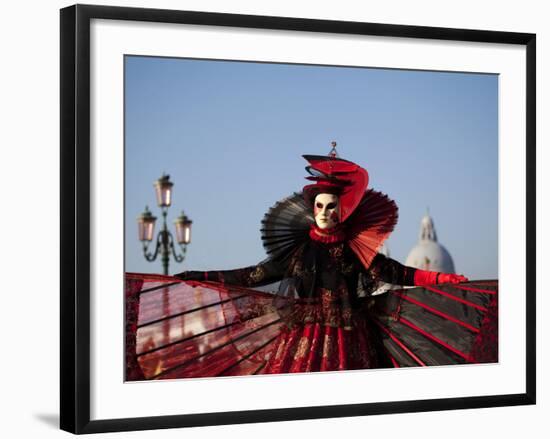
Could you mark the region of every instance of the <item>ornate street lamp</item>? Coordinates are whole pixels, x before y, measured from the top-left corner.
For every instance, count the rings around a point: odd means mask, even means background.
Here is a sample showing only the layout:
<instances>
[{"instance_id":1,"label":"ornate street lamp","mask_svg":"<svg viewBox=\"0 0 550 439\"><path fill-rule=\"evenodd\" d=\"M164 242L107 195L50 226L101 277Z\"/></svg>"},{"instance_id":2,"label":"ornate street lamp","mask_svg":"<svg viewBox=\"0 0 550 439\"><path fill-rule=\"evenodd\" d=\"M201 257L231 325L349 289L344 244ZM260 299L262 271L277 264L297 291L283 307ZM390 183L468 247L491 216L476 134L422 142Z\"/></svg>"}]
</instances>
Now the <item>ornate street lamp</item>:
<instances>
[{"instance_id":1,"label":"ornate street lamp","mask_svg":"<svg viewBox=\"0 0 550 439\"><path fill-rule=\"evenodd\" d=\"M162 211L163 225L156 238L156 243L154 252L148 252L149 245L153 239L155 223L157 218L146 207L144 212L138 218L138 235L139 239L143 244L143 252L147 261L155 261L160 252L164 275L168 275L170 255L172 255L176 262L181 263L185 258L187 247L191 240L191 227L192 221L183 213L175 220L176 234L176 240L181 249L182 253L177 254L172 233L168 230L166 218L168 209L171 205L173 184L170 180L169 175L164 174L154 184L156 194L157 202Z\"/></svg>"}]
</instances>

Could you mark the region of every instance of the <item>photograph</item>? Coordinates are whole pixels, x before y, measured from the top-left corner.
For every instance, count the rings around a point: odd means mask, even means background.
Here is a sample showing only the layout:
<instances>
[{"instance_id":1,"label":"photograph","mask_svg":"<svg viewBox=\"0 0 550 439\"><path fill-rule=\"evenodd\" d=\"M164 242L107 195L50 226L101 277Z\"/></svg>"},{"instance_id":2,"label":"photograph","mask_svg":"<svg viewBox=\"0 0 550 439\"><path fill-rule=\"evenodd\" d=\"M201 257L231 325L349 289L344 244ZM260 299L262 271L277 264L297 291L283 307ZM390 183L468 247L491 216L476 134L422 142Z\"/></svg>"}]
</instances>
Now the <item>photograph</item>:
<instances>
[{"instance_id":1,"label":"photograph","mask_svg":"<svg viewBox=\"0 0 550 439\"><path fill-rule=\"evenodd\" d=\"M413 367L466 367L499 362L499 75L494 73L396 69L372 67L149 56L126 54L124 58L124 251L125 291L114 291L124 302L125 364L111 366L124 368L125 382L292 374L345 373L355 370Z\"/></svg>"}]
</instances>

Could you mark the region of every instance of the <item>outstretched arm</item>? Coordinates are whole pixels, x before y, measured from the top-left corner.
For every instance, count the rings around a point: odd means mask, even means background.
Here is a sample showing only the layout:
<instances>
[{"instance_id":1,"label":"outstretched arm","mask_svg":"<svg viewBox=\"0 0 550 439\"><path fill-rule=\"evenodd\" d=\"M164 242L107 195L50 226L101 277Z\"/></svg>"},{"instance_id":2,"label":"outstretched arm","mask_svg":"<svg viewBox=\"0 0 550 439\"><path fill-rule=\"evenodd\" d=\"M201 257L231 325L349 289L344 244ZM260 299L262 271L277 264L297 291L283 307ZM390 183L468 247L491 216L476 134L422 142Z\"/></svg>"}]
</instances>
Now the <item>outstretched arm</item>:
<instances>
[{"instance_id":1,"label":"outstretched arm","mask_svg":"<svg viewBox=\"0 0 550 439\"><path fill-rule=\"evenodd\" d=\"M269 260L256 265L233 270L213 271L186 271L175 275L175 277L184 280L211 281L220 282L233 285L237 285L247 287L253 287L265 285L281 280L284 275L284 269L279 263Z\"/></svg>"},{"instance_id":2,"label":"outstretched arm","mask_svg":"<svg viewBox=\"0 0 550 439\"><path fill-rule=\"evenodd\" d=\"M420 286L447 283L455 283L464 282L469 279L461 275L446 273L435 272L417 269L403 265L396 261L379 253L374 259L371 265L370 270L371 274L385 282L397 285L410 286Z\"/></svg>"}]
</instances>

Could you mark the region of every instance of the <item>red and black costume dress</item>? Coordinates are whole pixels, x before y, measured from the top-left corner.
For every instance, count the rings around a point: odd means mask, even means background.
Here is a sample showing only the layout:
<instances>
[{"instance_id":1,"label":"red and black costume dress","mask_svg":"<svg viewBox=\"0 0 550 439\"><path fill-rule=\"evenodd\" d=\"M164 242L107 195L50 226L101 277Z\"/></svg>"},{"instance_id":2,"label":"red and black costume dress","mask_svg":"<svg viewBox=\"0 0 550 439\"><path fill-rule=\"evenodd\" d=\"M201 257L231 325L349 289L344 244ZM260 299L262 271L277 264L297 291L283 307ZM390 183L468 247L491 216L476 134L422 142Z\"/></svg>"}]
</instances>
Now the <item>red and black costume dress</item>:
<instances>
[{"instance_id":1,"label":"red and black costume dress","mask_svg":"<svg viewBox=\"0 0 550 439\"><path fill-rule=\"evenodd\" d=\"M140 312L136 305L129 312L129 320L135 319L144 329L137 339L149 340L149 348L138 341L136 350L138 361L128 358L128 375L151 379L248 374L308 372L490 361L496 361L496 283L475 285L437 285L462 280L460 276L424 271L405 266L377 252L397 222L397 206L387 196L368 188L367 171L352 162L333 157L305 156L313 183L272 207L262 221L261 234L269 258L257 265L234 270L182 273L178 276L186 287L218 292L220 298L199 306L183 305L172 314L180 319L186 318L188 327L203 325L199 332L174 340L169 338L155 346L153 326L168 321L170 316L138 318ZM312 202L318 193L333 193L339 196L341 222L334 228L321 230L314 224ZM390 293L371 296L384 282L397 288ZM165 283L183 297L181 282ZM254 290L267 285L278 294L268 294ZM419 285L426 287L407 290L399 287ZM127 343L137 343L131 333Z\"/></svg>"},{"instance_id":2,"label":"red and black costume dress","mask_svg":"<svg viewBox=\"0 0 550 439\"><path fill-rule=\"evenodd\" d=\"M271 259L259 265L228 271L192 272L186 276L195 280L208 280L252 288L284 280L284 288L288 294L283 295L275 302L283 321L280 334L273 347L269 360L261 373L279 373L359 369L390 366L388 356L383 353L379 329L368 319L366 292L371 292L381 281L397 285L414 285L414 269L408 268L391 259L379 254L374 258L369 270L365 269L352 250L342 242L325 243L311 240L298 248L287 266ZM358 294L358 286L362 289L362 298ZM290 292L296 291L296 297L291 297Z\"/></svg>"}]
</instances>

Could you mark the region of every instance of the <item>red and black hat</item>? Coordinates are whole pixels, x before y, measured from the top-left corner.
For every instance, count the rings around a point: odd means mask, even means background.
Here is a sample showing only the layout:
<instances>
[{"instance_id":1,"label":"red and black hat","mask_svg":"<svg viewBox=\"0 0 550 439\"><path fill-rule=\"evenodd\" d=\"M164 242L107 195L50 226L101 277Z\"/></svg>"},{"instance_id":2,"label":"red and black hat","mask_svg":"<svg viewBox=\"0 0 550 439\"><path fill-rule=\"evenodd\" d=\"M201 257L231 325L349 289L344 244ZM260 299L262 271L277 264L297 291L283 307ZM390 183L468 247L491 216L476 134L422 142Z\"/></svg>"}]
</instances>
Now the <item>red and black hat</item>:
<instances>
[{"instance_id":1,"label":"red and black hat","mask_svg":"<svg viewBox=\"0 0 550 439\"><path fill-rule=\"evenodd\" d=\"M340 200L340 216L342 223L355 211L366 191L369 179L368 173L365 169L354 163L337 157L331 156L303 155L304 158L311 164L305 168L311 175L305 178L316 183L304 186L303 190L304 198L312 205L316 196L321 193L328 193L338 195Z\"/></svg>"}]
</instances>

